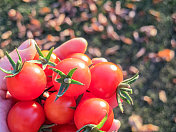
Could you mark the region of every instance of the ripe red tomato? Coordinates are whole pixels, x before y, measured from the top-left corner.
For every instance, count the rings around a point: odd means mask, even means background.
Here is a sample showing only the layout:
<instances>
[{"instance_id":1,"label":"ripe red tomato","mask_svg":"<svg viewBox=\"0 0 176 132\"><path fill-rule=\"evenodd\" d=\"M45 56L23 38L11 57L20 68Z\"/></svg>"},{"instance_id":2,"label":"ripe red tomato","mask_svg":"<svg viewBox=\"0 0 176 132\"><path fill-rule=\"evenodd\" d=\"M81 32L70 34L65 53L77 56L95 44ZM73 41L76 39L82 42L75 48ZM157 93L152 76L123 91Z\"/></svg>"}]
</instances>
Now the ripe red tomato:
<instances>
[{"instance_id":1,"label":"ripe red tomato","mask_svg":"<svg viewBox=\"0 0 176 132\"><path fill-rule=\"evenodd\" d=\"M45 120L45 116L44 111L40 104L34 101L27 101L23 102L19 102L14 105L10 110L8 114L7 120L8 126L11 132L37 132L41 126L44 122Z\"/></svg>"},{"instance_id":2,"label":"ripe red tomato","mask_svg":"<svg viewBox=\"0 0 176 132\"><path fill-rule=\"evenodd\" d=\"M87 48L87 41L83 38L74 38L66 42L54 50L54 52L61 60L65 59L68 55L70 55L74 53L85 53L85 52Z\"/></svg>"},{"instance_id":3,"label":"ripe red tomato","mask_svg":"<svg viewBox=\"0 0 176 132\"><path fill-rule=\"evenodd\" d=\"M59 61L57 58L56 54L54 53L52 53L50 59L51 62L58 63ZM46 57L48 55L49 51L47 50L43 50L41 51L44 57ZM33 60L38 60L39 58L39 54L37 52Z\"/></svg>"},{"instance_id":4,"label":"ripe red tomato","mask_svg":"<svg viewBox=\"0 0 176 132\"><path fill-rule=\"evenodd\" d=\"M52 76L51 78L53 71L50 69L48 69L53 67L48 65L45 69L44 71L46 75L47 79L47 87L49 87L53 85L52 82ZM52 53L50 59L50 61L56 64L59 62L59 61L55 53ZM43 50L41 51L44 57L46 57L48 55L49 51L47 50ZM37 52L33 60L39 60L39 55ZM41 67L43 66L41 64L37 64Z\"/></svg>"},{"instance_id":5,"label":"ripe red tomato","mask_svg":"<svg viewBox=\"0 0 176 132\"><path fill-rule=\"evenodd\" d=\"M46 99L46 101L44 105L44 109L47 119L52 122L58 124L64 124L68 123L72 121L74 117L74 112L76 111L72 108L70 107L76 107L76 103L74 97L63 96L59 98L55 101L55 99L57 94L56 92L52 94Z\"/></svg>"},{"instance_id":6,"label":"ripe red tomato","mask_svg":"<svg viewBox=\"0 0 176 132\"><path fill-rule=\"evenodd\" d=\"M116 97L116 93L114 93L112 97L104 99L104 100L108 102L108 103L111 107L113 109L118 106L117 100ZM95 95L90 92L85 92L82 97L79 103L80 103L85 100L91 98L97 98ZM121 101L122 102L123 102L122 98Z\"/></svg>"},{"instance_id":7,"label":"ripe red tomato","mask_svg":"<svg viewBox=\"0 0 176 132\"><path fill-rule=\"evenodd\" d=\"M89 98L91 99L87 99L79 104L76 109L74 117L75 124L77 127L79 129L85 125L90 124L95 124L95 125L99 124L101 120L105 117L106 113L108 114L108 118L104 125L101 129L101 130L106 131L111 127L114 117L114 115L112 109L106 101L102 99L98 98Z\"/></svg>"},{"instance_id":8,"label":"ripe red tomato","mask_svg":"<svg viewBox=\"0 0 176 132\"><path fill-rule=\"evenodd\" d=\"M33 63L27 62L25 62L23 66L21 71L15 76L10 78L6 78L6 80L7 88L11 95L15 98L19 100L32 100L40 96L43 92L46 86L46 76L43 70L37 65Z\"/></svg>"},{"instance_id":9,"label":"ripe red tomato","mask_svg":"<svg viewBox=\"0 0 176 132\"><path fill-rule=\"evenodd\" d=\"M91 59L85 54L81 53L75 53L70 55L66 58L76 58L81 60L85 62L87 66L91 65L92 63Z\"/></svg>"},{"instance_id":10,"label":"ripe red tomato","mask_svg":"<svg viewBox=\"0 0 176 132\"><path fill-rule=\"evenodd\" d=\"M108 98L112 96L115 92L117 87L122 80L123 82L123 74L121 69L116 65L110 62L102 62L95 65L90 68L91 74L91 82L90 86L88 90L98 97L103 98Z\"/></svg>"},{"instance_id":11,"label":"ripe red tomato","mask_svg":"<svg viewBox=\"0 0 176 132\"><path fill-rule=\"evenodd\" d=\"M89 69L87 65L82 61L78 59L72 58L67 58L69 59L65 59L58 63L55 68L63 72L63 73L68 74L71 69L76 68L77 68L75 72L73 74L72 79L73 79L80 82L84 84L85 85L72 84L71 83L68 89L65 94L67 96L77 96L85 92L89 87L91 79L91 74ZM55 81L55 80L57 73L55 72L53 72L53 74L52 78L54 86L56 90L60 90L59 89L61 85L61 84ZM60 78L59 74L57 78Z\"/></svg>"},{"instance_id":12,"label":"ripe red tomato","mask_svg":"<svg viewBox=\"0 0 176 132\"><path fill-rule=\"evenodd\" d=\"M92 61L93 66L94 65L102 62L108 62L107 59L103 58L93 58Z\"/></svg>"},{"instance_id":13,"label":"ripe red tomato","mask_svg":"<svg viewBox=\"0 0 176 132\"><path fill-rule=\"evenodd\" d=\"M58 125L51 130L54 132L76 132L77 130L76 126L74 125L76 124L65 124L63 125Z\"/></svg>"}]
</instances>

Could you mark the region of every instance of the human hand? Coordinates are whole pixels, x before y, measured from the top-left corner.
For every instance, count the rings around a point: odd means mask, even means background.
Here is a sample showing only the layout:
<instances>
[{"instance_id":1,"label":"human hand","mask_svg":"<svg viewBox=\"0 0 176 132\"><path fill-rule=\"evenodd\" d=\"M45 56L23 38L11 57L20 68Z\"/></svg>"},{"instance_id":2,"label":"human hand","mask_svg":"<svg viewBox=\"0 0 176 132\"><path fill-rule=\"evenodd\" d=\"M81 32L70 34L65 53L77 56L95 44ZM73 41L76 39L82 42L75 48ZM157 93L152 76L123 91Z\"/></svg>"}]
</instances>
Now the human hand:
<instances>
[{"instance_id":1,"label":"human hand","mask_svg":"<svg viewBox=\"0 0 176 132\"><path fill-rule=\"evenodd\" d=\"M6 78L5 80L6 73L3 73L1 70L0 73L0 131L4 132L8 132L9 131L6 120L8 112L12 106L13 102L14 101L10 98L6 98L7 89L6 86ZM53 51L60 59L62 59L66 58L69 54L76 53L84 53L87 47L87 42L85 39L81 38L76 38L66 42L57 48ZM19 54L20 54L23 61L27 61L33 59L36 54L35 42L33 39L29 39L22 43L18 48ZM11 69L11 65L8 60L7 57L3 57L5 58L0 59L0 67L4 69L9 70ZM113 123L113 124L110 130L118 130L120 126L120 122L118 120L114 120ZM15 50L11 52L10 55L15 62L18 60L18 56Z\"/></svg>"}]
</instances>

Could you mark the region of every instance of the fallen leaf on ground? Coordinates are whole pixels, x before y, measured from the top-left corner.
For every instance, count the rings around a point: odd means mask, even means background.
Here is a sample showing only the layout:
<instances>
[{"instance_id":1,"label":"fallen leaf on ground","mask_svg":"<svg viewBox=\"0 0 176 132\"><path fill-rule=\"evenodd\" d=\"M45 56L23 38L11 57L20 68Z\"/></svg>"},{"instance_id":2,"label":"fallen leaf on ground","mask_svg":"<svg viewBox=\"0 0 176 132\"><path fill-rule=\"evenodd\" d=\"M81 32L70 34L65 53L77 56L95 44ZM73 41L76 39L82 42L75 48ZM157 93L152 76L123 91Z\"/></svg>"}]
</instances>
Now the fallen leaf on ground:
<instances>
[{"instance_id":1,"label":"fallen leaf on ground","mask_svg":"<svg viewBox=\"0 0 176 132\"><path fill-rule=\"evenodd\" d=\"M12 31L7 31L1 35L2 40L3 39L7 39L12 35Z\"/></svg>"},{"instance_id":2,"label":"fallen leaf on ground","mask_svg":"<svg viewBox=\"0 0 176 132\"><path fill-rule=\"evenodd\" d=\"M120 46L116 45L112 47L107 49L105 52L105 55L112 55L116 53L119 48L119 47Z\"/></svg>"},{"instance_id":3,"label":"fallen leaf on ground","mask_svg":"<svg viewBox=\"0 0 176 132\"><path fill-rule=\"evenodd\" d=\"M120 36L120 40L124 43L130 45L134 42L131 40L131 39L124 36Z\"/></svg>"},{"instance_id":4,"label":"fallen leaf on ground","mask_svg":"<svg viewBox=\"0 0 176 132\"><path fill-rule=\"evenodd\" d=\"M136 57L138 58L144 55L146 51L146 48L142 48L137 52Z\"/></svg>"},{"instance_id":5,"label":"fallen leaf on ground","mask_svg":"<svg viewBox=\"0 0 176 132\"><path fill-rule=\"evenodd\" d=\"M135 74L140 71L136 68L137 67L131 66L129 67L129 71L131 74Z\"/></svg>"},{"instance_id":6,"label":"fallen leaf on ground","mask_svg":"<svg viewBox=\"0 0 176 132\"><path fill-rule=\"evenodd\" d=\"M144 96L143 99L145 101L150 105L152 104L152 99L148 96Z\"/></svg>"},{"instance_id":7,"label":"fallen leaf on ground","mask_svg":"<svg viewBox=\"0 0 176 132\"><path fill-rule=\"evenodd\" d=\"M164 50L158 52L157 56L158 54L158 58L159 57L167 61L170 61L174 58L175 54L173 50L168 49L164 49Z\"/></svg>"},{"instance_id":8,"label":"fallen leaf on ground","mask_svg":"<svg viewBox=\"0 0 176 132\"><path fill-rule=\"evenodd\" d=\"M0 58L4 57L4 53L2 49L0 49Z\"/></svg>"},{"instance_id":9,"label":"fallen leaf on ground","mask_svg":"<svg viewBox=\"0 0 176 132\"><path fill-rule=\"evenodd\" d=\"M12 40L8 39L9 40L6 40L2 42L1 43L1 48L3 48L9 44L10 44Z\"/></svg>"},{"instance_id":10,"label":"fallen leaf on ground","mask_svg":"<svg viewBox=\"0 0 176 132\"><path fill-rule=\"evenodd\" d=\"M100 57L101 56L101 52L99 48L95 48L90 46L88 49L89 54L95 57Z\"/></svg>"},{"instance_id":11,"label":"fallen leaf on ground","mask_svg":"<svg viewBox=\"0 0 176 132\"><path fill-rule=\"evenodd\" d=\"M167 99L166 94L164 90L160 90L162 91L159 91L159 99L164 103L168 102L167 101Z\"/></svg>"}]
</instances>

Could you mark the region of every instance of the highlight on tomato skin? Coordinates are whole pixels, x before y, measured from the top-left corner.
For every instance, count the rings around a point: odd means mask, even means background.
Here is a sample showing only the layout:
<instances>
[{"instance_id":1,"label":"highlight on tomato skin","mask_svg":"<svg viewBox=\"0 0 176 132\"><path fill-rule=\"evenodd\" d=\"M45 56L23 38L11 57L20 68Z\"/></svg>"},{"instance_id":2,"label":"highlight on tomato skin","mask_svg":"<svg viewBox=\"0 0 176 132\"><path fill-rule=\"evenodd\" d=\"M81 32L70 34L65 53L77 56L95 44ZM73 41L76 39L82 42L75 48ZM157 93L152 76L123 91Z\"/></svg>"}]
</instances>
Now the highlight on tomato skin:
<instances>
[{"instance_id":1,"label":"highlight on tomato skin","mask_svg":"<svg viewBox=\"0 0 176 132\"><path fill-rule=\"evenodd\" d=\"M92 59L92 63L93 65L103 62L108 62L106 58L101 57L99 58L94 58Z\"/></svg>"},{"instance_id":2,"label":"highlight on tomato skin","mask_svg":"<svg viewBox=\"0 0 176 132\"><path fill-rule=\"evenodd\" d=\"M98 98L90 98L85 100L78 105L75 112L74 117L75 124L77 127L79 129L85 125L90 124L95 124L95 125L99 124L101 120L105 117L106 114L108 114L108 118L104 125L103 126L100 130L106 131L109 130L112 124L114 118L114 114L111 107L109 105L105 100Z\"/></svg>"},{"instance_id":3,"label":"highlight on tomato skin","mask_svg":"<svg viewBox=\"0 0 176 132\"><path fill-rule=\"evenodd\" d=\"M85 62L87 66L90 66L92 63L91 59L85 54L81 53L76 53L72 54L66 57L69 58L76 58L81 60Z\"/></svg>"},{"instance_id":4,"label":"highlight on tomato skin","mask_svg":"<svg viewBox=\"0 0 176 132\"><path fill-rule=\"evenodd\" d=\"M116 91L117 87L123 80L123 73L121 69L115 64L111 62L102 62L90 67L91 75L91 81L90 86L88 90L96 96L102 98L110 98Z\"/></svg>"},{"instance_id":5,"label":"highlight on tomato skin","mask_svg":"<svg viewBox=\"0 0 176 132\"><path fill-rule=\"evenodd\" d=\"M44 105L44 109L47 119L52 122L56 124L64 124L69 123L73 120L74 116L74 114L75 110L72 108L76 107L76 103L74 97L63 96L59 98L55 102L55 100L57 93L58 92L55 92L51 94L46 100Z\"/></svg>"},{"instance_id":6,"label":"highlight on tomato skin","mask_svg":"<svg viewBox=\"0 0 176 132\"><path fill-rule=\"evenodd\" d=\"M17 102L10 110L8 114L7 120L8 126L11 132L37 132L40 128L43 123L44 123L45 119L45 114L43 109L41 105L38 103L34 101L20 101L22 102Z\"/></svg>"}]
</instances>

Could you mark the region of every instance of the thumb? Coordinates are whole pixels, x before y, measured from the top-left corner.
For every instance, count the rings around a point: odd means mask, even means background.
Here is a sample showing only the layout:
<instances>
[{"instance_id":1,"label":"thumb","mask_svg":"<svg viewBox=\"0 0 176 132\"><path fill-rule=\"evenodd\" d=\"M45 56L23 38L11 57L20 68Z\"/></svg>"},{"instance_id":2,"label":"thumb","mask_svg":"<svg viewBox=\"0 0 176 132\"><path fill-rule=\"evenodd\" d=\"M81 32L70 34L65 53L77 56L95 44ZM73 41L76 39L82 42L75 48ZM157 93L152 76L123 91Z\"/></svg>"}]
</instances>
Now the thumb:
<instances>
[{"instance_id":1,"label":"thumb","mask_svg":"<svg viewBox=\"0 0 176 132\"><path fill-rule=\"evenodd\" d=\"M115 119L114 119L111 127L108 132L112 132L113 130L113 132L117 132L120 127L121 124L119 120Z\"/></svg>"},{"instance_id":2,"label":"thumb","mask_svg":"<svg viewBox=\"0 0 176 132\"><path fill-rule=\"evenodd\" d=\"M18 48L18 51L23 61L23 62L25 61L29 61L27 60L33 59L36 53L35 42L36 44L35 40L31 39L29 39L27 40L21 44ZM4 58L0 59L0 67L4 69L9 70L11 69L11 65L7 58L8 57L2 57ZM6 87L5 78L4 78L6 75L6 73L5 73L0 70L0 90L2 90L6 91ZM9 54L14 61L15 62L17 62L18 58L18 56L16 52L16 50L13 51ZM1 92L0 95L2 94Z\"/></svg>"}]
</instances>

